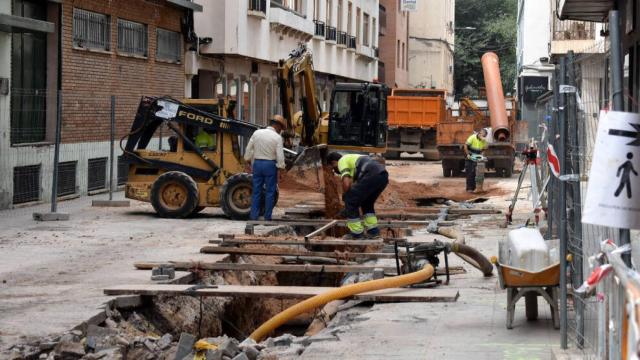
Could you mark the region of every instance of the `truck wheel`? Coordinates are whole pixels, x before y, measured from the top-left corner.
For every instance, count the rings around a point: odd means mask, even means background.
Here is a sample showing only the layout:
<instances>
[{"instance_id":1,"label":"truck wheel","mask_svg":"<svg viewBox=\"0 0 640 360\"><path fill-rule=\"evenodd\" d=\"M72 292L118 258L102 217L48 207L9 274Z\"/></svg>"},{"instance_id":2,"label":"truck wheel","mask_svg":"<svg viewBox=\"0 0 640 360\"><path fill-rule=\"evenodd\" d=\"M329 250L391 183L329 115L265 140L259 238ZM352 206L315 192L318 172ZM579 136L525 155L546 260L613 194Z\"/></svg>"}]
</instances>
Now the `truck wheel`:
<instances>
[{"instance_id":1,"label":"truck wheel","mask_svg":"<svg viewBox=\"0 0 640 360\"><path fill-rule=\"evenodd\" d=\"M221 189L220 194L220 202L223 213L234 220L247 220L249 217L251 208L252 190L252 174L240 173L232 176L227 179Z\"/></svg>"},{"instance_id":2,"label":"truck wheel","mask_svg":"<svg viewBox=\"0 0 640 360\"><path fill-rule=\"evenodd\" d=\"M447 177L451 177L453 172L453 169L449 168L451 167L446 167L443 163L442 169L443 167L443 176L447 178Z\"/></svg>"},{"instance_id":3,"label":"truck wheel","mask_svg":"<svg viewBox=\"0 0 640 360\"><path fill-rule=\"evenodd\" d=\"M512 169L510 167L499 169L501 170L500 173L503 178L510 178L512 175Z\"/></svg>"},{"instance_id":4,"label":"truck wheel","mask_svg":"<svg viewBox=\"0 0 640 360\"><path fill-rule=\"evenodd\" d=\"M196 182L188 175L182 172L176 171L170 171L159 176L153 184L151 188L151 202L153 207L159 216L165 218L183 218L191 215L198 205L199 199L198 188Z\"/></svg>"}]
</instances>

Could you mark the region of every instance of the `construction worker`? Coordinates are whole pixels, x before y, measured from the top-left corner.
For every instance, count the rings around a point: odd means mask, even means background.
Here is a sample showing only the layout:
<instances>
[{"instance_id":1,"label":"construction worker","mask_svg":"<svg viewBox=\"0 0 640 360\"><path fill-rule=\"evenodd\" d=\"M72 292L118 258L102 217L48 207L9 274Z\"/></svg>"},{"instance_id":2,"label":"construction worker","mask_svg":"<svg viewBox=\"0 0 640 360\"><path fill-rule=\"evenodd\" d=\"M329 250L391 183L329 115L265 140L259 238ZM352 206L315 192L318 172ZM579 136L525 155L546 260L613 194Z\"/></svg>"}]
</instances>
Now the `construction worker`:
<instances>
[{"instance_id":1,"label":"construction worker","mask_svg":"<svg viewBox=\"0 0 640 360\"><path fill-rule=\"evenodd\" d=\"M326 159L335 172L341 176L342 181L343 199L345 207L341 213L347 220L347 226L350 232L343 238L347 239L378 238L380 234L374 208L375 202L388 184L388 173L383 165L368 155L352 154L342 155L336 152L331 152ZM364 217L364 224L360 218L360 209Z\"/></svg>"},{"instance_id":2,"label":"construction worker","mask_svg":"<svg viewBox=\"0 0 640 360\"><path fill-rule=\"evenodd\" d=\"M216 144L214 135L207 133L203 128L199 128L198 134L196 136L195 141L195 145L199 148L204 150L208 150L210 151L215 150Z\"/></svg>"},{"instance_id":3,"label":"construction worker","mask_svg":"<svg viewBox=\"0 0 640 360\"><path fill-rule=\"evenodd\" d=\"M260 215L262 200L264 197L264 220L270 221L272 218L272 211L274 206L278 179L283 174L285 167L283 140L280 134L286 127L285 119L281 115L276 115L271 119L268 128L256 130L251 137L247 146L246 151L244 156L245 160L251 164L253 176L252 199L250 218L256 221Z\"/></svg>"},{"instance_id":4,"label":"construction worker","mask_svg":"<svg viewBox=\"0 0 640 360\"><path fill-rule=\"evenodd\" d=\"M480 131L469 136L464 146L464 150L466 158L465 161L466 185L466 191L470 193L474 192L476 188L476 169L477 163L473 156L482 155L484 151L488 146L487 140L488 131L484 128L480 130Z\"/></svg>"}]
</instances>

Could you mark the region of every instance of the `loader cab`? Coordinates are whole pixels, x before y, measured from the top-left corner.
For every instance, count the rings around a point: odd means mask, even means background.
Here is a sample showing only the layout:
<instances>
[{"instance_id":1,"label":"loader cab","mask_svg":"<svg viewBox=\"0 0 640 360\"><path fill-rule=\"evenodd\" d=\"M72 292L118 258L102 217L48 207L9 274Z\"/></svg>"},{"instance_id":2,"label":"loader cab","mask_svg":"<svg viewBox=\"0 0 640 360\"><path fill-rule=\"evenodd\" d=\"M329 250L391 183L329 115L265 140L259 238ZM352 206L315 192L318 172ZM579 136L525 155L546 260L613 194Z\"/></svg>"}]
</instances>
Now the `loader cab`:
<instances>
[{"instance_id":1,"label":"loader cab","mask_svg":"<svg viewBox=\"0 0 640 360\"><path fill-rule=\"evenodd\" d=\"M329 121L329 129L328 144L340 148L355 148L369 152L384 152L386 145L387 127L387 105L386 101L388 89L384 84L362 83L337 83L332 93Z\"/></svg>"}]
</instances>

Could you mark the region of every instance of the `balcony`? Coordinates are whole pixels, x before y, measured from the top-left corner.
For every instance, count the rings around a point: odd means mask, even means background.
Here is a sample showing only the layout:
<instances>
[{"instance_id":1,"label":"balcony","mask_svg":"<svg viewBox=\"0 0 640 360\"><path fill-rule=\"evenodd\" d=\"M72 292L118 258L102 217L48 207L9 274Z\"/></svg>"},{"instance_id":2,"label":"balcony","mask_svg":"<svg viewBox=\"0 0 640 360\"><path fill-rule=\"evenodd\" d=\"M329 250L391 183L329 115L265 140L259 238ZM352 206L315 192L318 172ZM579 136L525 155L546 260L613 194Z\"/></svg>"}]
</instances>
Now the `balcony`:
<instances>
[{"instance_id":1,"label":"balcony","mask_svg":"<svg viewBox=\"0 0 640 360\"><path fill-rule=\"evenodd\" d=\"M357 46L356 52L358 57L362 57L365 60L369 62L373 61L376 59L375 52L374 48L372 47L361 44Z\"/></svg>"},{"instance_id":2,"label":"balcony","mask_svg":"<svg viewBox=\"0 0 640 360\"><path fill-rule=\"evenodd\" d=\"M342 31L337 31L337 42L338 46L346 48L347 44L347 36L346 32Z\"/></svg>"},{"instance_id":3,"label":"balcony","mask_svg":"<svg viewBox=\"0 0 640 360\"><path fill-rule=\"evenodd\" d=\"M575 21L569 20L559 20L554 11L553 18L550 51L551 55L558 54L565 54L569 51L573 51L577 53L592 52L598 52L595 48L597 48L596 43L596 28L597 24L592 22ZM593 50L589 49L594 48Z\"/></svg>"},{"instance_id":4,"label":"balcony","mask_svg":"<svg viewBox=\"0 0 640 360\"><path fill-rule=\"evenodd\" d=\"M317 38L325 38L325 24L323 21L315 20L314 21L314 26L315 28L314 33L314 37Z\"/></svg>"},{"instance_id":5,"label":"balcony","mask_svg":"<svg viewBox=\"0 0 640 360\"><path fill-rule=\"evenodd\" d=\"M329 26L327 24L326 29L325 38L327 41L331 41L335 43L337 39L337 31L335 27Z\"/></svg>"},{"instance_id":6,"label":"balcony","mask_svg":"<svg viewBox=\"0 0 640 360\"><path fill-rule=\"evenodd\" d=\"M377 47L373 47L373 54L375 58L379 58L379 48Z\"/></svg>"},{"instance_id":7,"label":"balcony","mask_svg":"<svg viewBox=\"0 0 640 360\"><path fill-rule=\"evenodd\" d=\"M578 21L564 20L559 20L554 15L553 28L553 40L591 40L595 39L595 23Z\"/></svg>"},{"instance_id":8,"label":"balcony","mask_svg":"<svg viewBox=\"0 0 640 360\"><path fill-rule=\"evenodd\" d=\"M355 36L347 35L347 48L350 50L355 51L355 50L357 47L356 42L356 38Z\"/></svg>"},{"instance_id":9,"label":"balcony","mask_svg":"<svg viewBox=\"0 0 640 360\"><path fill-rule=\"evenodd\" d=\"M292 37L304 42L309 41L315 35L314 22L299 13L278 4L272 1L269 13L269 19L271 30L284 36Z\"/></svg>"}]
</instances>

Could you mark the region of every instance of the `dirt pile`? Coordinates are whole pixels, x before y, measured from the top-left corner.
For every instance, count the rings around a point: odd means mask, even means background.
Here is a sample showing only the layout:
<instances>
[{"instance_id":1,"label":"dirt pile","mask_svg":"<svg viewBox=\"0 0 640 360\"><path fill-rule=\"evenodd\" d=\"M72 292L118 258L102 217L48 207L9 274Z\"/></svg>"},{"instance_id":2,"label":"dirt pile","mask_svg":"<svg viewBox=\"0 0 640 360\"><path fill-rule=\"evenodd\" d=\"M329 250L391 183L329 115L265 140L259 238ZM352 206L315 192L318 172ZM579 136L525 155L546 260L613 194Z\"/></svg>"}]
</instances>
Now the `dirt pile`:
<instances>
[{"instance_id":1,"label":"dirt pile","mask_svg":"<svg viewBox=\"0 0 640 360\"><path fill-rule=\"evenodd\" d=\"M482 194L468 193L464 190L464 185L458 186L453 184L436 182L432 184L427 184L415 182L398 182L390 179L389 184L378 200L377 205L383 208L396 208L409 206L410 207L417 206L417 199L426 198L443 198L452 200L458 202L467 201L482 196L495 196L504 194L505 192L499 188L489 187L485 186L485 190Z\"/></svg>"}]
</instances>

